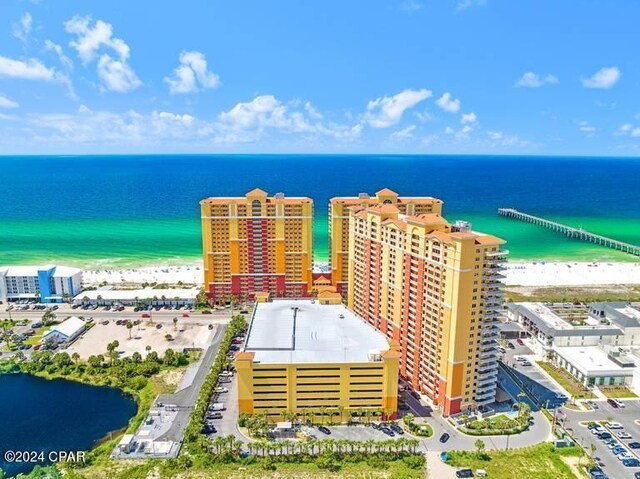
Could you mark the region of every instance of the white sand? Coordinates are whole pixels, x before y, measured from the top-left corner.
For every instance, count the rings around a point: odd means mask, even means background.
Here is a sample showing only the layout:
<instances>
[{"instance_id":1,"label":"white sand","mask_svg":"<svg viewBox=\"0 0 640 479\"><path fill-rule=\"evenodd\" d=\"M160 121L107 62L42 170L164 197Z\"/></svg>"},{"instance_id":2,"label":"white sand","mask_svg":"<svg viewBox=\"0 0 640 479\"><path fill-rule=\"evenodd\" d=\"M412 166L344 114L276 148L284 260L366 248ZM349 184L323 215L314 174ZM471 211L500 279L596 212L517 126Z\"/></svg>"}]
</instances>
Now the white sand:
<instances>
[{"instance_id":1,"label":"white sand","mask_svg":"<svg viewBox=\"0 0 640 479\"><path fill-rule=\"evenodd\" d=\"M504 273L506 277L505 283L509 285L532 286L566 286L599 285L640 284L640 262L630 263L600 262L596 263L574 262L508 262ZM89 270L84 272L83 282L87 285L94 285L104 282L116 286L123 283L138 283L149 282L178 284L178 282L202 285L203 279L203 272L201 263L182 266L169 266L147 267L135 269L113 270ZM326 269L326 263L317 264L315 270Z\"/></svg>"}]
</instances>

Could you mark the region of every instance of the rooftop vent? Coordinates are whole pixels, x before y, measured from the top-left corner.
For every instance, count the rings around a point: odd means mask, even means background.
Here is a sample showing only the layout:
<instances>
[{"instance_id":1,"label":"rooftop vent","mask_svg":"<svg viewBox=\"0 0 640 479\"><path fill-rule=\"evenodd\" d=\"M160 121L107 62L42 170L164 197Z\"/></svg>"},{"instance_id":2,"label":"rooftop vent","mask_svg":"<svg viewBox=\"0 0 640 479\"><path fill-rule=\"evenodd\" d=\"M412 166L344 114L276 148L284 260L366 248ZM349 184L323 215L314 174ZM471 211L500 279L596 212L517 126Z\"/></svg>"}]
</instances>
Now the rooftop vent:
<instances>
[{"instance_id":1,"label":"rooftop vent","mask_svg":"<svg viewBox=\"0 0 640 479\"><path fill-rule=\"evenodd\" d=\"M285 197L284 193L280 192L276 193L275 192L274 198L279 199L283 199Z\"/></svg>"},{"instance_id":2,"label":"rooftop vent","mask_svg":"<svg viewBox=\"0 0 640 479\"><path fill-rule=\"evenodd\" d=\"M358 196L359 199L369 199L370 197L369 193L361 192Z\"/></svg>"}]
</instances>

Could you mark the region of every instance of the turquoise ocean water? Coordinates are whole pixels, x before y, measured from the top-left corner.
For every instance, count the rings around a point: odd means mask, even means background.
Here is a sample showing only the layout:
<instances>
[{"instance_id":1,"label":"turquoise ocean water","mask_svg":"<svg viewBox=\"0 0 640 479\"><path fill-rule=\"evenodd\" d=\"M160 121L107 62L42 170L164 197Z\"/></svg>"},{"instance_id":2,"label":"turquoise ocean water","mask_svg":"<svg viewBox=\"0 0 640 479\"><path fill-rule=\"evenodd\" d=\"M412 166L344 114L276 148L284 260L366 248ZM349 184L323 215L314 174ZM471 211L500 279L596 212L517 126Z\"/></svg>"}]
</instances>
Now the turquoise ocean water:
<instances>
[{"instance_id":1,"label":"turquoise ocean water","mask_svg":"<svg viewBox=\"0 0 640 479\"><path fill-rule=\"evenodd\" d=\"M338 155L146 155L142 156L61 156L0 157L0 264L55 262L90 267L121 267L151 264L180 264L200 260L201 248L198 200L207 196L239 196L257 186L271 193L311 196L315 203L315 257L319 262L327 259L327 204L332 196L355 195L388 187L403 195L429 195L444 199L444 215L450 222L461 218L472 222L474 229L506 238L511 259L636 261L633 257L598 246L569 239L538 227L497 216L497 207L510 207L640 245L640 160L612 158Z\"/></svg>"}]
</instances>

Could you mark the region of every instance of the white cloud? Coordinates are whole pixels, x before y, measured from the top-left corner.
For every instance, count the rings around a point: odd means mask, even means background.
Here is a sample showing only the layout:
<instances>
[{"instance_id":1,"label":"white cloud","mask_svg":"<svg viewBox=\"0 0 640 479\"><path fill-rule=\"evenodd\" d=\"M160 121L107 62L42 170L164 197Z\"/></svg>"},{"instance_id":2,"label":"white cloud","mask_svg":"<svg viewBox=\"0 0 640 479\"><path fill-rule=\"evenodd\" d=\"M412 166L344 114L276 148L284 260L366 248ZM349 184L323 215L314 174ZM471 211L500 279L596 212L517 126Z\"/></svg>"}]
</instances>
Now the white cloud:
<instances>
[{"instance_id":1,"label":"white cloud","mask_svg":"<svg viewBox=\"0 0 640 479\"><path fill-rule=\"evenodd\" d=\"M416 112L415 115L418 119L420 122L424 123L432 121L436 120L435 119L435 118L430 112L424 111L426 112Z\"/></svg>"},{"instance_id":2,"label":"white cloud","mask_svg":"<svg viewBox=\"0 0 640 479\"><path fill-rule=\"evenodd\" d=\"M8 98L1 95L0 96L0 108L11 109L20 107L18 103Z\"/></svg>"},{"instance_id":3,"label":"white cloud","mask_svg":"<svg viewBox=\"0 0 640 479\"><path fill-rule=\"evenodd\" d=\"M486 131L488 138L487 144L493 148L506 148L515 146L524 147L531 146L531 143L529 141L520 139L517 135L506 134L500 131Z\"/></svg>"},{"instance_id":4,"label":"white cloud","mask_svg":"<svg viewBox=\"0 0 640 479\"><path fill-rule=\"evenodd\" d=\"M455 113L460 110L461 104L459 99L453 99L452 95L448 92L446 92L436 101L436 105L437 105L443 110L451 113Z\"/></svg>"},{"instance_id":5,"label":"white cloud","mask_svg":"<svg viewBox=\"0 0 640 479\"><path fill-rule=\"evenodd\" d=\"M540 75L533 72L526 72L515 84L516 87L520 87L537 88L546 85L557 84L559 81L557 77L551 74L541 77Z\"/></svg>"},{"instance_id":6,"label":"white cloud","mask_svg":"<svg viewBox=\"0 0 640 479\"><path fill-rule=\"evenodd\" d=\"M414 138L413 133L416 128L416 126L414 125L410 125L405 128L401 129L394 132L390 135L392 139L399 140L405 140Z\"/></svg>"},{"instance_id":7,"label":"white cloud","mask_svg":"<svg viewBox=\"0 0 640 479\"><path fill-rule=\"evenodd\" d=\"M482 6L486 5L486 0L459 0L456 5L456 10L459 11L465 10L469 8L474 7Z\"/></svg>"},{"instance_id":8,"label":"white cloud","mask_svg":"<svg viewBox=\"0 0 640 479\"><path fill-rule=\"evenodd\" d=\"M305 102L304 107L304 108L312 119L322 119L323 115L310 103L312 102Z\"/></svg>"},{"instance_id":9,"label":"white cloud","mask_svg":"<svg viewBox=\"0 0 640 479\"><path fill-rule=\"evenodd\" d=\"M171 94L196 93L202 89L215 88L221 84L217 74L208 71L208 67L205 55L197 51L189 51L180 53L179 61L180 65L173 71L173 76L164 78L164 81L169 84L169 89Z\"/></svg>"},{"instance_id":10,"label":"white cloud","mask_svg":"<svg viewBox=\"0 0 640 479\"><path fill-rule=\"evenodd\" d=\"M400 9L407 12L412 12L417 11L423 8L422 4L414 0L404 0L400 5Z\"/></svg>"},{"instance_id":11,"label":"white cloud","mask_svg":"<svg viewBox=\"0 0 640 479\"><path fill-rule=\"evenodd\" d=\"M61 46L61 45L55 43L47 39L44 44L46 51L51 51L56 53L60 62L65 68L69 69L73 69L73 63L70 58L66 56Z\"/></svg>"},{"instance_id":12,"label":"white cloud","mask_svg":"<svg viewBox=\"0 0 640 479\"><path fill-rule=\"evenodd\" d=\"M640 137L640 127L635 127L631 124L629 123L625 123L619 127L616 133L618 135L623 135L621 136L629 135L633 137Z\"/></svg>"},{"instance_id":13,"label":"white cloud","mask_svg":"<svg viewBox=\"0 0 640 479\"><path fill-rule=\"evenodd\" d=\"M444 131L444 133L450 135L454 133L455 131L452 127L448 126L447 126Z\"/></svg>"},{"instance_id":14,"label":"white cloud","mask_svg":"<svg viewBox=\"0 0 640 479\"><path fill-rule=\"evenodd\" d=\"M462 139L467 138L469 134L473 131L473 128L469 125L464 125L461 129L461 130L456 133L456 137Z\"/></svg>"},{"instance_id":15,"label":"white cloud","mask_svg":"<svg viewBox=\"0 0 640 479\"><path fill-rule=\"evenodd\" d=\"M413 107L431 96L432 92L426 89L415 90L407 89L395 95L380 97L367 103L367 111L364 116L365 121L374 128L385 128L393 125L399 122L405 111Z\"/></svg>"},{"instance_id":16,"label":"white cloud","mask_svg":"<svg viewBox=\"0 0 640 479\"><path fill-rule=\"evenodd\" d=\"M467 114L463 114L461 118L461 124L472 124L476 123L477 119L476 113L472 112Z\"/></svg>"},{"instance_id":17,"label":"white cloud","mask_svg":"<svg viewBox=\"0 0 640 479\"><path fill-rule=\"evenodd\" d=\"M92 26L90 16L76 16L64 23L67 32L76 35L76 40L70 41L70 46L76 50L83 64L86 65L94 61L100 51L106 49L115 54L116 58L106 53L100 54L97 66L97 73L104 87L108 90L119 92L127 92L135 89L142 84L135 72L128 63L130 52L129 46L121 39L114 37L112 25L101 20L97 20Z\"/></svg>"},{"instance_id":18,"label":"white cloud","mask_svg":"<svg viewBox=\"0 0 640 479\"><path fill-rule=\"evenodd\" d=\"M31 80L54 81L57 75L55 69L47 67L38 60L33 58L25 60L17 60L2 56L0 56L0 77L6 77L11 78Z\"/></svg>"},{"instance_id":19,"label":"white cloud","mask_svg":"<svg viewBox=\"0 0 640 479\"><path fill-rule=\"evenodd\" d=\"M99 58L97 69L99 77L107 90L124 93L134 90L141 85L141 82L135 73L127 63L114 59L109 54L104 54Z\"/></svg>"},{"instance_id":20,"label":"white cloud","mask_svg":"<svg viewBox=\"0 0 640 479\"><path fill-rule=\"evenodd\" d=\"M32 17L30 13L26 11L21 18L19 24L13 24L13 36L18 39L24 43L26 43L32 28Z\"/></svg>"},{"instance_id":21,"label":"white cloud","mask_svg":"<svg viewBox=\"0 0 640 479\"><path fill-rule=\"evenodd\" d=\"M585 88L604 89L609 89L617 83L621 75L620 70L616 67L604 67L590 77L581 79L582 84Z\"/></svg>"},{"instance_id":22,"label":"white cloud","mask_svg":"<svg viewBox=\"0 0 640 479\"><path fill-rule=\"evenodd\" d=\"M579 130L585 133L587 133L587 136L592 136L596 133L596 128L593 126L588 123L590 122L585 121L581 121L578 123L579 129Z\"/></svg>"},{"instance_id":23,"label":"white cloud","mask_svg":"<svg viewBox=\"0 0 640 479\"><path fill-rule=\"evenodd\" d=\"M331 136L337 139L351 140L360 137L362 130L362 124L357 124L352 126L333 123L324 123L317 121L319 113L315 112L314 119L308 112L308 102L304 106L304 111L292 109L283 103L272 95L261 95L248 102L239 103L229 110L220 114L218 123L212 126L212 130L215 134L216 141L228 143L243 143L256 141L269 130L290 134L299 134L321 136Z\"/></svg>"}]
</instances>

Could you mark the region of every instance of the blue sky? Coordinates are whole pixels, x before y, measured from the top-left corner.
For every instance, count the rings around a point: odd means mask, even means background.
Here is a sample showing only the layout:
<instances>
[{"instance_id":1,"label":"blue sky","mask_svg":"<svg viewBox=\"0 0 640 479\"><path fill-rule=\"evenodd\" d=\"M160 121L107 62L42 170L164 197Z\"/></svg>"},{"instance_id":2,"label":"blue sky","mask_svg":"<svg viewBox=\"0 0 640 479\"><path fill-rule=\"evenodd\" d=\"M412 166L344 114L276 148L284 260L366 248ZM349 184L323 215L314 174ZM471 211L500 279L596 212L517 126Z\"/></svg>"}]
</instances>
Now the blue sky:
<instances>
[{"instance_id":1,"label":"blue sky","mask_svg":"<svg viewBox=\"0 0 640 479\"><path fill-rule=\"evenodd\" d=\"M167 152L345 152L612 155L637 155L640 144L640 70L638 60L640 2L544 0L387 0L302 2L281 0L228 2L184 0L177 2L68 0L64 2L0 0L0 152L5 154Z\"/></svg>"}]
</instances>

